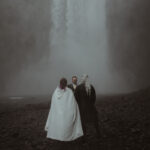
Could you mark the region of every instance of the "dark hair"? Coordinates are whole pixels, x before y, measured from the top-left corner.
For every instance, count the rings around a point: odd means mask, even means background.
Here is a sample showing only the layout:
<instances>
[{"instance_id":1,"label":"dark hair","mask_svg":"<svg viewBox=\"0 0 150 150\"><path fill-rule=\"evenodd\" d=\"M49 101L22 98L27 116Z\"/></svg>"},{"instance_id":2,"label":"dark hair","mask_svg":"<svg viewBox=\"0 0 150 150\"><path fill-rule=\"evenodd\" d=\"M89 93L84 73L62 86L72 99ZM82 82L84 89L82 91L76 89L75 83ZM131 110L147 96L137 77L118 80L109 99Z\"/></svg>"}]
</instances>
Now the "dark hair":
<instances>
[{"instance_id":1,"label":"dark hair","mask_svg":"<svg viewBox=\"0 0 150 150\"><path fill-rule=\"evenodd\" d=\"M77 78L77 76L72 76L72 80L74 78Z\"/></svg>"},{"instance_id":2,"label":"dark hair","mask_svg":"<svg viewBox=\"0 0 150 150\"><path fill-rule=\"evenodd\" d=\"M67 79L66 78L62 78L60 81L60 87L61 89L65 89L67 85Z\"/></svg>"}]
</instances>

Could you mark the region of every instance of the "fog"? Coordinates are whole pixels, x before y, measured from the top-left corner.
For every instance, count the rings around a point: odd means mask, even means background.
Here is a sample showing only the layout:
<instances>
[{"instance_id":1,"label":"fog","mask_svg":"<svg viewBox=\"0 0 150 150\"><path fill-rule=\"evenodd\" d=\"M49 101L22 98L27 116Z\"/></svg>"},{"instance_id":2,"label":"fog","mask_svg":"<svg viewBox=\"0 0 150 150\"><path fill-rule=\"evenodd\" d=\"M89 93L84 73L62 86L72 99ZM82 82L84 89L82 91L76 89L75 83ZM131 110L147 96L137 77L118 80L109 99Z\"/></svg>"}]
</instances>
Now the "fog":
<instances>
[{"instance_id":1,"label":"fog","mask_svg":"<svg viewBox=\"0 0 150 150\"><path fill-rule=\"evenodd\" d=\"M108 0L106 1L107 17L107 24L108 34L109 56L110 62L111 74L116 73L123 78L126 83L127 83L130 90L128 91L132 91L133 89L137 90L143 88L145 88L150 85L150 71L149 67L150 61L149 56L150 58L150 11L149 9L150 1L146 0L142 1L143 0L134 0L130 1L116 0Z\"/></svg>"},{"instance_id":2,"label":"fog","mask_svg":"<svg viewBox=\"0 0 150 150\"><path fill-rule=\"evenodd\" d=\"M0 79L0 95L9 95L13 96L30 95L39 95L50 94L58 84L60 77L66 77L70 83L72 75L77 75L79 78L84 73L88 74L92 83L95 87L98 94L114 94L130 92L144 88L150 85L150 71L149 67L150 45L150 17L148 8L149 0L137 0L129 1L117 0L48 0L41 1L39 0L34 1L18 0L8 1L10 0L1 0L0 5L0 18L1 22L0 27L0 59L1 61L0 66L1 70Z\"/></svg>"}]
</instances>

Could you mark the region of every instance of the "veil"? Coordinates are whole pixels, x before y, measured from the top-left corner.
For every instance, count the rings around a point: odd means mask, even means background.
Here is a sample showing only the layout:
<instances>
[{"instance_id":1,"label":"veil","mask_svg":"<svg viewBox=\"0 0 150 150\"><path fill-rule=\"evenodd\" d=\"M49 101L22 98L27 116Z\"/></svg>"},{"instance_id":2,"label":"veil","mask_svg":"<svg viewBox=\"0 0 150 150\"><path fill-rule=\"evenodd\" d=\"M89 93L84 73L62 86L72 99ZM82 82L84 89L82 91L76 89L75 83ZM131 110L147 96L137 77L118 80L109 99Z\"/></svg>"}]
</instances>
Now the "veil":
<instances>
[{"instance_id":1,"label":"veil","mask_svg":"<svg viewBox=\"0 0 150 150\"><path fill-rule=\"evenodd\" d=\"M85 83L83 84L85 84L86 92L89 94L91 94L91 85L89 81L89 78L87 74L83 74L81 77L80 85L81 84Z\"/></svg>"}]
</instances>

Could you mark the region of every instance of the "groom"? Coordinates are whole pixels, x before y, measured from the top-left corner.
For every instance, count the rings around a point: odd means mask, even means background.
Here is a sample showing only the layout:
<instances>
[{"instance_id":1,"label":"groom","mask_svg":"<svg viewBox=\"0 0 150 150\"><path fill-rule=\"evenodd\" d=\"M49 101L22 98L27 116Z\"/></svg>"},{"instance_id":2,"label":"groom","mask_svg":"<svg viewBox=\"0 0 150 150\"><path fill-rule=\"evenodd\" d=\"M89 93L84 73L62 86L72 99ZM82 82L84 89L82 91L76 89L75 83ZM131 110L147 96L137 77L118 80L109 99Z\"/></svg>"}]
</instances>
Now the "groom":
<instances>
[{"instance_id":1,"label":"groom","mask_svg":"<svg viewBox=\"0 0 150 150\"><path fill-rule=\"evenodd\" d=\"M77 76L72 76L72 84L69 84L68 87L69 88L73 91L74 94L77 86L78 79Z\"/></svg>"}]
</instances>

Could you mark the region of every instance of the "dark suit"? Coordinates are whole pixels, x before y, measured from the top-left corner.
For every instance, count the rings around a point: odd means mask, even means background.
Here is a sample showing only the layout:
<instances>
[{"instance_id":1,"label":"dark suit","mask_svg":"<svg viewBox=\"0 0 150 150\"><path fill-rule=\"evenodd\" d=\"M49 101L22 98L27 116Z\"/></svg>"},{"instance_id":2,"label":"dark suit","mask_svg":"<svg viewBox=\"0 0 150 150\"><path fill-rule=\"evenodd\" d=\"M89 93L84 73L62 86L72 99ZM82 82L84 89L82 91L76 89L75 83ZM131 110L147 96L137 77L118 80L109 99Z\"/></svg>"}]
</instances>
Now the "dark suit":
<instances>
[{"instance_id":1,"label":"dark suit","mask_svg":"<svg viewBox=\"0 0 150 150\"><path fill-rule=\"evenodd\" d=\"M73 84L69 84L68 87L69 88L73 91L74 94L75 92L75 88L74 90Z\"/></svg>"}]
</instances>

